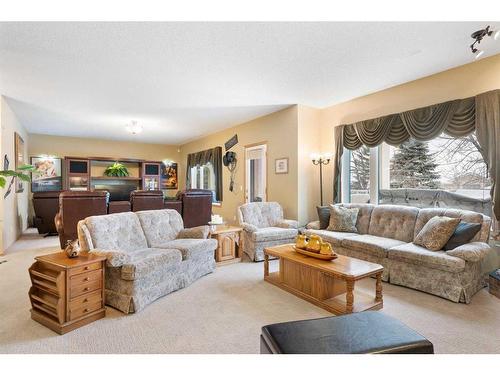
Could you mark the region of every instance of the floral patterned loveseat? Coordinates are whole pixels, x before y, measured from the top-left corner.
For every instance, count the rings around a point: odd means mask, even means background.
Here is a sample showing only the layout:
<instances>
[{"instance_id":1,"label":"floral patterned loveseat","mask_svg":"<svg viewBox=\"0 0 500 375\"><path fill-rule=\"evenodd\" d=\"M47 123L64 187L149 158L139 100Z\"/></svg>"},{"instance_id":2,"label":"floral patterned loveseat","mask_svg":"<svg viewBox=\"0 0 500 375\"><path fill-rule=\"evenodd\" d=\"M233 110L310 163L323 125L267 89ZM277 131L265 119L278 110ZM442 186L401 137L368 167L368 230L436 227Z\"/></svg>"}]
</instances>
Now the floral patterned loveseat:
<instances>
[{"instance_id":1,"label":"floral patterned loveseat","mask_svg":"<svg viewBox=\"0 0 500 375\"><path fill-rule=\"evenodd\" d=\"M206 226L184 229L182 217L176 210L165 209L148 211L130 212L88 217L78 223L78 236L82 250L103 255L107 257L106 268L105 293L107 304L125 313L137 312L160 297L187 286L200 277L214 271L215 267L214 252L217 247L217 240L207 239L209 228Z\"/></svg>"}]
</instances>

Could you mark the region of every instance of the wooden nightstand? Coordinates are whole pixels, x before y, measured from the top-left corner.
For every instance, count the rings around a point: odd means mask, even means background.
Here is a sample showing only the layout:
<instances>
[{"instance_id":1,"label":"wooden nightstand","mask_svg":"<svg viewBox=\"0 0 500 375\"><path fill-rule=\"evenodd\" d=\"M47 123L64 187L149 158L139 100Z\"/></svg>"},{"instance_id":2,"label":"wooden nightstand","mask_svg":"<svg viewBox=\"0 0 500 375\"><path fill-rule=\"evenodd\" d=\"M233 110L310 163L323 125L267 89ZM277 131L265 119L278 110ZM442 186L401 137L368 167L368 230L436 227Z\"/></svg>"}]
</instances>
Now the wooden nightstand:
<instances>
[{"instance_id":1,"label":"wooden nightstand","mask_svg":"<svg viewBox=\"0 0 500 375\"><path fill-rule=\"evenodd\" d=\"M29 291L29 295L32 307L31 312L32 319L46 326L59 334L63 334L104 317L105 313L104 302L105 304L104 287L105 257L91 254L70 259L62 252L36 257L36 261L29 269L32 285Z\"/></svg>"},{"instance_id":2,"label":"wooden nightstand","mask_svg":"<svg viewBox=\"0 0 500 375\"><path fill-rule=\"evenodd\" d=\"M240 243L240 233L243 229L235 226L223 225L212 225L210 231L210 237L218 240L218 246L215 252L215 256L216 262L223 264L241 262Z\"/></svg>"}]
</instances>

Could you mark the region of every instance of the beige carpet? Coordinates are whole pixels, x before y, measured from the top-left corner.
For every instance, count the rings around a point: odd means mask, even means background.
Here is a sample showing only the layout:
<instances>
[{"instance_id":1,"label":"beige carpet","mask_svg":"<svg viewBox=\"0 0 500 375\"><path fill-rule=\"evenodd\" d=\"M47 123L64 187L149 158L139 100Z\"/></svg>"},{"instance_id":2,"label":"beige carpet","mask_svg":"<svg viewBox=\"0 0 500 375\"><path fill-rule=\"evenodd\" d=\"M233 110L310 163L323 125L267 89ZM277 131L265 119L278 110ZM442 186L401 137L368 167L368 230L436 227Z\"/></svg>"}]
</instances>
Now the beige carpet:
<instances>
[{"instance_id":1,"label":"beige carpet","mask_svg":"<svg viewBox=\"0 0 500 375\"><path fill-rule=\"evenodd\" d=\"M27 270L35 255L57 250L57 237L51 237L43 239L31 232L14 245L0 261L8 260L0 265L0 353L258 353L260 328L266 324L284 321L329 316L327 312L262 281L263 263L242 263L218 267L215 273L202 278L187 288L174 293L160 299L139 313L127 316L109 307L106 318L62 336L58 335L30 319L29 310L28 290L30 282ZM431 340L437 353L500 353L500 300L490 295L485 289L476 294L470 305L458 304L420 292L384 283L384 305L383 312L399 319ZM368 280L359 284L359 288L372 290L374 281Z\"/></svg>"}]
</instances>

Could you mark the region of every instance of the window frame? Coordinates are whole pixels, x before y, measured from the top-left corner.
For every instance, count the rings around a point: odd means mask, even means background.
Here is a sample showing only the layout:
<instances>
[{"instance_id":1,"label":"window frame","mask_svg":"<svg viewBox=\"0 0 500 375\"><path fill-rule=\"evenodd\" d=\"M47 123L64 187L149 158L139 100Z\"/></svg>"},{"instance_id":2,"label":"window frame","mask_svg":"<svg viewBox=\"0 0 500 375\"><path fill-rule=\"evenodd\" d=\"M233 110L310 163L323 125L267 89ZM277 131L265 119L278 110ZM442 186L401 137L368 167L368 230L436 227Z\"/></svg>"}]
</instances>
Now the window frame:
<instances>
[{"instance_id":1,"label":"window frame","mask_svg":"<svg viewBox=\"0 0 500 375\"><path fill-rule=\"evenodd\" d=\"M384 142L378 146L370 148L370 171L369 175L370 181L369 187L370 203L376 205L380 204L380 200L379 193L382 188L381 184L387 179L386 184L388 184L390 190L390 172L385 176L382 175L385 165L390 166L391 154L383 155L392 146ZM340 203L352 203L351 192L351 165L352 151L348 149L344 148L341 160L340 187ZM437 190L451 191L442 187ZM433 142L431 140L426 142Z\"/></svg>"},{"instance_id":2,"label":"window frame","mask_svg":"<svg viewBox=\"0 0 500 375\"><path fill-rule=\"evenodd\" d=\"M210 190L213 194L213 199L215 199L216 191L215 192L216 186L216 180L215 171L211 162L203 165L197 165L190 168L190 189L199 189ZM214 185L213 189L209 188L206 188L203 186L205 174L205 170L207 168L211 171L212 176L208 177L210 181ZM212 200L212 206L221 206L221 201ZM210 164L210 166L207 165Z\"/></svg>"}]
</instances>

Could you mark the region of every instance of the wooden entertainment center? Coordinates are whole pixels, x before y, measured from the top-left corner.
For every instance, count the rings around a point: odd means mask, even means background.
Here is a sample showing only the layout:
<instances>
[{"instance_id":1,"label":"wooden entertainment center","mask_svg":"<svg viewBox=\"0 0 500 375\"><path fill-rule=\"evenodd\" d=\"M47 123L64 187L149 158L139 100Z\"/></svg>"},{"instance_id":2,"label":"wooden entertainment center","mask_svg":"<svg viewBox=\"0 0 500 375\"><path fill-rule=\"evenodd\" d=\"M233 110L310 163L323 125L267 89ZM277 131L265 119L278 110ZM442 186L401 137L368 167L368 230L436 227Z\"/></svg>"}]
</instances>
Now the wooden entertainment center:
<instances>
[{"instance_id":1,"label":"wooden entertainment center","mask_svg":"<svg viewBox=\"0 0 500 375\"><path fill-rule=\"evenodd\" d=\"M100 157L90 157L86 158L69 156L64 158L63 176L64 190L77 190L82 191L95 189L95 185L101 185L105 183L130 182L128 183L136 182L136 189L152 190L156 190L160 189L161 179L161 162L157 161L149 161L137 159L114 158ZM104 176L104 170L114 162L118 162L125 165L130 174L128 177L120 177Z\"/></svg>"}]
</instances>

